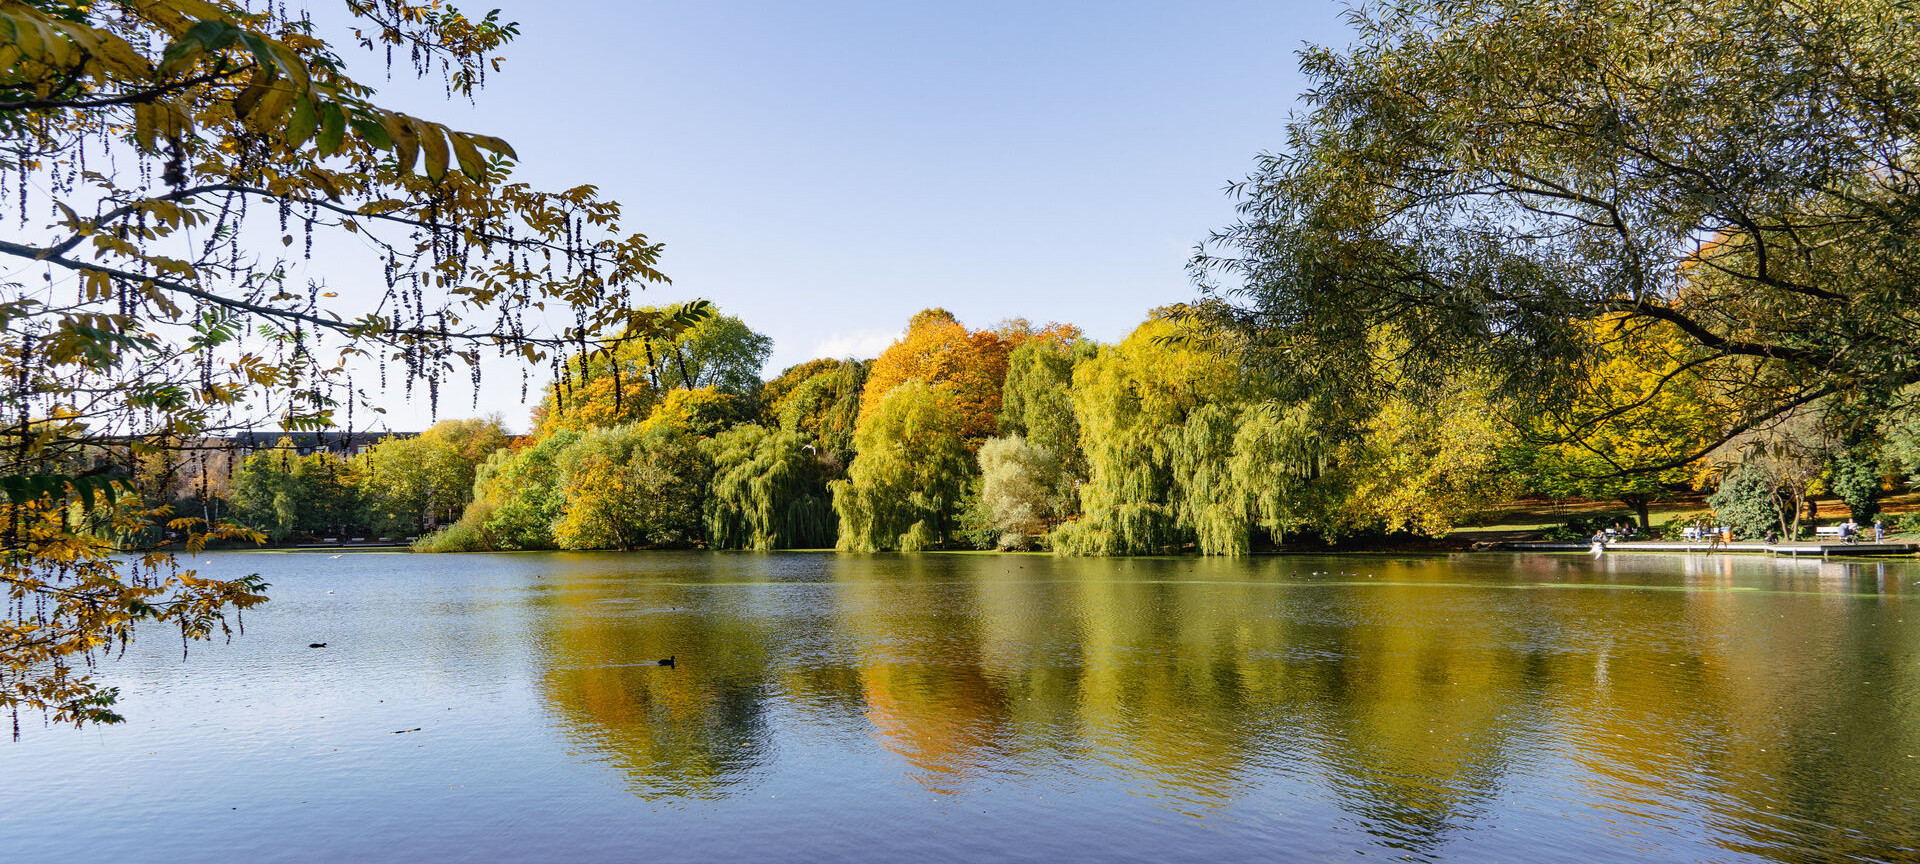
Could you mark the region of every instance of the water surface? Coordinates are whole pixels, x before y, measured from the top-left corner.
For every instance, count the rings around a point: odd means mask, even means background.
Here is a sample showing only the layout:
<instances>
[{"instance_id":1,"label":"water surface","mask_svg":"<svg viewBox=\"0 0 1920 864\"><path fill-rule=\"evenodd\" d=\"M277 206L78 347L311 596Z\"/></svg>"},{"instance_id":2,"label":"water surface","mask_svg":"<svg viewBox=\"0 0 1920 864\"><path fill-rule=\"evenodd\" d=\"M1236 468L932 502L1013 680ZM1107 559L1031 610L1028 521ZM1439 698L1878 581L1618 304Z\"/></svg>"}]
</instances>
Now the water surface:
<instances>
[{"instance_id":1,"label":"water surface","mask_svg":"<svg viewBox=\"0 0 1920 864\"><path fill-rule=\"evenodd\" d=\"M0 857L8 861L299 861L1062 860L1865 861L1920 861L1920 616L1920 567L1904 562L1829 563L1720 556L1505 556L1082 560L1017 555L643 554L420 555L367 553L207 555L212 574L264 573L274 598L229 645L181 646L158 629L99 673L121 688L126 725L74 731L22 716L23 741L0 745Z\"/></svg>"}]
</instances>

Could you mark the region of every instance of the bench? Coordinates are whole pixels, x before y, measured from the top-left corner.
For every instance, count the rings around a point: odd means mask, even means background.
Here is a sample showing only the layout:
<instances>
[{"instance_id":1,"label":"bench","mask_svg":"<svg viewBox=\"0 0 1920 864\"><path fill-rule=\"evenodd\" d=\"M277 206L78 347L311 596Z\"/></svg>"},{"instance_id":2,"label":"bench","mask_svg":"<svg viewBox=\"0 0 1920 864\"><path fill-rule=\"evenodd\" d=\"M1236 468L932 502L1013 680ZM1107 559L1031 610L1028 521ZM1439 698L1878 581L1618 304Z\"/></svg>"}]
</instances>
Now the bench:
<instances>
[{"instance_id":1,"label":"bench","mask_svg":"<svg viewBox=\"0 0 1920 864\"><path fill-rule=\"evenodd\" d=\"M1857 542L1860 536L1857 531L1853 537L1843 537L1843 529L1837 525L1832 527L1815 527L1816 540L1844 540L1849 543Z\"/></svg>"}]
</instances>

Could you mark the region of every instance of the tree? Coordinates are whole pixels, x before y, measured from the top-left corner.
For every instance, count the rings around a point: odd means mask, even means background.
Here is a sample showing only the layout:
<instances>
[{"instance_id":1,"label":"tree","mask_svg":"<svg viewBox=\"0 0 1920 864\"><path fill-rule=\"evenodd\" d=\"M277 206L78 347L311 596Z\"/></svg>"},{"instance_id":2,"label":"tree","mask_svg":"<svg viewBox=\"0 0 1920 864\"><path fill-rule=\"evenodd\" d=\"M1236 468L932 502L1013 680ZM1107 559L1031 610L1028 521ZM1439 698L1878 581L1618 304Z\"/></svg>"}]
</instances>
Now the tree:
<instances>
[{"instance_id":1,"label":"tree","mask_svg":"<svg viewBox=\"0 0 1920 864\"><path fill-rule=\"evenodd\" d=\"M556 457L564 504L552 531L557 544L564 549L632 549L694 546L703 540L703 501L711 474L711 465L694 436L672 422L651 421L640 424L588 431Z\"/></svg>"},{"instance_id":2,"label":"tree","mask_svg":"<svg viewBox=\"0 0 1920 864\"><path fill-rule=\"evenodd\" d=\"M44 285L0 284L0 367L13 419L0 427L0 476L9 509L0 574L12 600L0 625L0 708L38 710L58 722L114 721L113 694L79 670L146 621L176 626L188 641L226 630L229 612L265 601L260 579L204 580L153 550L114 549L128 522L164 523L196 550L207 537L245 534L114 505L94 519L64 519L69 503L88 509L127 484L132 466L157 449L199 447L226 431L270 425L297 432L350 424L367 380L353 377L369 363L392 364L410 394L417 383L434 408L448 375L477 375L483 351L558 364L563 353L617 345L634 323L633 286L659 280L657 243L620 229L620 208L585 185L550 193L512 179L514 150L502 139L462 131L380 106L303 13L218 0L94 4L37 0L0 4L0 129L1 195L23 223L0 243L0 256L54 278ZM411 58L415 74L440 73L450 95L472 96L518 29L494 15L473 19L442 5L391 0L353 0L346 7L365 46ZM331 236L368 255L356 264L383 296L357 309L318 283L297 284L289 266ZM556 332L527 317L529 308L573 323ZM256 240L279 237L279 251Z\"/></svg>"},{"instance_id":3,"label":"tree","mask_svg":"<svg viewBox=\"0 0 1920 864\"><path fill-rule=\"evenodd\" d=\"M315 535L333 532L348 524L358 524L360 489L353 471L346 463L321 449L307 454L298 453L290 438L283 438L272 448L255 451L239 462L232 475L229 501L235 520L278 543L296 534Z\"/></svg>"},{"instance_id":4,"label":"tree","mask_svg":"<svg viewBox=\"0 0 1920 864\"><path fill-rule=\"evenodd\" d=\"M1090 480L1080 487L1082 518L1058 527L1052 535L1056 552L1095 555L1153 553L1185 542L1174 502L1174 442L1168 431L1182 427L1192 413L1207 404L1237 404L1247 396L1247 384L1232 348L1214 339L1215 334L1171 308L1158 310L1118 345L1104 347L1074 368L1072 400Z\"/></svg>"},{"instance_id":5,"label":"tree","mask_svg":"<svg viewBox=\"0 0 1920 864\"><path fill-rule=\"evenodd\" d=\"M848 469L847 479L833 482L833 504L839 519L837 549L866 552L894 549L915 551L946 542L955 526L955 516L964 499L973 466L960 435L962 416L947 392L915 378L895 387L868 413L864 411L854 444L859 454Z\"/></svg>"},{"instance_id":6,"label":"tree","mask_svg":"<svg viewBox=\"0 0 1920 864\"><path fill-rule=\"evenodd\" d=\"M1058 518L1068 509L1068 498L1061 494L1061 460L1050 450L1032 445L1018 434L1005 438L989 438L977 453L981 474L979 488L980 504L993 535L984 545L1004 549L1025 549L1046 532L1049 523Z\"/></svg>"},{"instance_id":7,"label":"tree","mask_svg":"<svg viewBox=\"0 0 1920 864\"><path fill-rule=\"evenodd\" d=\"M1916 323L1903 312L1920 304L1920 248L1910 242L1910 214L1920 202L1910 144L1920 101L1903 97L1920 83L1920 13L1910 4L1857 0L1725 4L1612 0L1568 5L1512 2L1458 4L1389 0L1357 11L1352 46L1304 51L1310 109L1291 123L1285 151L1264 156L1238 193L1242 218L1215 237L1194 264L1206 290L1235 304L1223 313L1296 388L1335 395L1442 382L1463 369L1487 368L1522 415L1577 398L1581 376L1608 336L1588 324L1611 316L1628 329L1667 327L1695 362L1735 366L1707 436L1683 452L1647 451L1648 463L1619 466L1620 473L1652 473L1685 465L1725 442L1821 399L1859 407L1862 416L1920 379ZM1350 348L1382 327L1395 331L1410 349L1397 359L1355 357Z\"/></svg>"},{"instance_id":8,"label":"tree","mask_svg":"<svg viewBox=\"0 0 1920 864\"><path fill-rule=\"evenodd\" d=\"M805 450L806 440L794 432L768 429L754 424L743 424L718 434L706 444L714 466L712 485L706 503L706 531L712 548L767 550L785 548L817 548L831 545L834 539L834 516L819 457Z\"/></svg>"},{"instance_id":9,"label":"tree","mask_svg":"<svg viewBox=\"0 0 1920 864\"><path fill-rule=\"evenodd\" d=\"M851 462L855 456L854 439L864 393L869 364L852 360L836 361L799 383L774 406L782 429L800 434L809 440L818 453L831 459L830 471L838 470Z\"/></svg>"},{"instance_id":10,"label":"tree","mask_svg":"<svg viewBox=\"0 0 1920 864\"><path fill-rule=\"evenodd\" d=\"M1069 492L1074 483L1087 477L1086 459L1081 451L1079 423L1073 412L1071 396L1074 366L1097 352L1096 346L1080 337L1076 329L1055 326L1034 338L1026 339L1010 352L998 423L999 435L1020 435L1029 444L1052 452L1061 464L1060 481Z\"/></svg>"},{"instance_id":11,"label":"tree","mask_svg":"<svg viewBox=\"0 0 1920 864\"><path fill-rule=\"evenodd\" d=\"M472 499L475 477L481 463L507 444L506 432L497 417L442 421L416 437L385 437L354 461L367 527L378 534L418 534L455 521Z\"/></svg>"},{"instance_id":12,"label":"tree","mask_svg":"<svg viewBox=\"0 0 1920 864\"><path fill-rule=\"evenodd\" d=\"M1751 499L1747 486L1752 482L1761 483L1784 536L1799 537L1802 514L1815 519L1815 494L1834 459L1845 449L1830 433L1828 424L1817 408L1800 409L1759 429L1746 432L1716 449L1702 471L1707 483L1717 478L1719 486L1738 476L1745 478L1729 500L1745 502ZM1751 509L1744 504L1735 509L1743 513Z\"/></svg>"},{"instance_id":13,"label":"tree","mask_svg":"<svg viewBox=\"0 0 1920 864\"><path fill-rule=\"evenodd\" d=\"M960 435L971 451L996 431L1010 344L994 331L967 331L947 310L935 308L917 313L910 321L905 335L882 352L869 369L861 402L861 425L893 388L911 380L919 380L944 392L959 417Z\"/></svg>"},{"instance_id":14,"label":"tree","mask_svg":"<svg viewBox=\"0 0 1920 864\"><path fill-rule=\"evenodd\" d=\"M534 413L533 422L536 436L563 429L580 430L628 424L647 419L672 386L662 380L661 370L670 345L717 314L709 302L700 299L677 307L646 307L635 310L618 337L591 351L582 351L560 364Z\"/></svg>"},{"instance_id":15,"label":"tree","mask_svg":"<svg viewBox=\"0 0 1920 864\"><path fill-rule=\"evenodd\" d=\"M1534 489L1550 496L1618 500L1633 510L1642 530L1651 530L1650 505L1684 487L1692 474L1690 460L1716 438L1718 419L1725 411L1718 377L1734 370L1719 368L1673 325L1610 314L1587 324L1594 347L1569 385L1577 389L1572 398L1527 418L1526 438L1516 450Z\"/></svg>"},{"instance_id":16,"label":"tree","mask_svg":"<svg viewBox=\"0 0 1920 864\"><path fill-rule=\"evenodd\" d=\"M1749 538L1760 537L1777 527L1784 536L1793 537L1797 532L1788 531L1788 524L1793 521L1792 503L1780 498L1779 492L1764 471L1754 466L1740 466L1722 480L1707 502L1719 523L1733 529L1738 536Z\"/></svg>"},{"instance_id":17,"label":"tree","mask_svg":"<svg viewBox=\"0 0 1920 864\"><path fill-rule=\"evenodd\" d=\"M761 411L762 425L775 426L780 424L779 406L787 396L807 380L821 373L837 369L843 361L831 358L820 358L787 367L778 375L762 384L755 402Z\"/></svg>"},{"instance_id":18,"label":"tree","mask_svg":"<svg viewBox=\"0 0 1920 864\"><path fill-rule=\"evenodd\" d=\"M1879 463L1856 448L1838 454L1832 460L1826 485L1849 508L1850 518L1859 523L1870 523L1878 513L1878 502L1882 495L1882 474Z\"/></svg>"},{"instance_id":19,"label":"tree","mask_svg":"<svg viewBox=\"0 0 1920 864\"><path fill-rule=\"evenodd\" d=\"M736 316L716 314L705 318L661 345L656 352L653 368L659 387L690 389L712 388L751 403L757 398L761 385L760 372L772 350L772 339L749 328Z\"/></svg>"},{"instance_id":20,"label":"tree","mask_svg":"<svg viewBox=\"0 0 1920 864\"><path fill-rule=\"evenodd\" d=\"M443 552L558 549L553 528L565 511L566 500L561 483L559 456L579 441L582 433L565 429L540 437L524 448L495 451L475 472L472 499L456 524L422 539L414 547L420 551Z\"/></svg>"}]
</instances>

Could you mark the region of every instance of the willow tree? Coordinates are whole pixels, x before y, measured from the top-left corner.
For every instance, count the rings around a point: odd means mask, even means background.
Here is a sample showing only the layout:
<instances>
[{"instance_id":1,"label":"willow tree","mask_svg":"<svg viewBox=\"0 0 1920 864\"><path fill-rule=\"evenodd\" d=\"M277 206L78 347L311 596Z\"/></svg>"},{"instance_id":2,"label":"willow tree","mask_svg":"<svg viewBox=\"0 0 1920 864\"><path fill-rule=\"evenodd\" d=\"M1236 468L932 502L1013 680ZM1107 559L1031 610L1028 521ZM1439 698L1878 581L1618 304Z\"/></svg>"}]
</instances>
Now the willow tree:
<instances>
[{"instance_id":1,"label":"willow tree","mask_svg":"<svg viewBox=\"0 0 1920 864\"><path fill-rule=\"evenodd\" d=\"M1024 340L1010 352L998 423L1001 436L1018 435L1030 445L1050 451L1060 463L1059 477L1066 490L1087 476L1086 460L1080 448L1080 425L1074 413L1071 394L1075 365L1095 354L1098 347L1067 328L1052 328L1036 337Z\"/></svg>"},{"instance_id":2,"label":"willow tree","mask_svg":"<svg viewBox=\"0 0 1920 864\"><path fill-rule=\"evenodd\" d=\"M847 479L833 483L834 507L839 516L838 549L867 552L892 549L915 551L946 543L955 526L955 517L965 498L973 464L960 435L962 414L946 391L915 378L892 388L869 412L864 412L854 442L859 454L849 468Z\"/></svg>"},{"instance_id":3,"label":"willow tree","mask_svg":"<svg viewBox=\"0 0 1920 864\"><path fill-rule=\"evenodd\" d=\"M808 438L819 454L830 458L843 469L855 456L855 431L859 418L869 364L854 360L835 360L796 384L773 405L780 427Z\"/></svg>"},{"instance_id":4,"label":"willow tree","mask_svg":"<svg viewBox=\"0 0 1920 864\"><path fill-rule=\"evenodd\" d=\"M1595 395L1572 386L1604 337L1586 323L1613 315L1630 327L1671 327L1698 360L1746 367L1705 439L1612 470L1651 473L1685 464L1736 437L1819 399L1867 408L1831 416L1868 416L1920 380L1920 321L1920 247L1911 242L1920 183L1912 142L1920 121L1920 7L1882 0L1762 0L1729 4L1682 0L1602 0L1577 4L1387 0L1357 9L1350 46L1304 51L1308 109L1293 120L1283 151L1263 156L1238 191L1242 218L1216 236L1194 264L1209 290L1234 302L1232 318L1301 388L1335 396L1401 387L1432 405L1442 396L1419 388L1468 368L1485 368L1521 414ZM1351 350L1384 328L1406 340L1403 357L1370 357Z\"/></svg>"},{"instance_id":5,"label":"willow tree","mask_svg":"<svg viewBox=\"0 0 1920 864\"><path fill-rule=\"evenodd\" d=\"M807 441L797 433L747 423L717 434L706 446L715 469L706 505L707 538L712 548L765 550L787 548L818 548L832 545L835 537L835 520L820 458L806 449Z\"/></svg>"},{"instance_id":6,"label":"willow tree","mask_svg":"<svg viewBox=\"0 0 1920 864\"><path fill-rule=\"evenodd\" d=\"M1158 310L1121 343L1103 348L1073 369L1072 400L1090 480L1080 488L1083 517L1054 530L1054 550L1069 554L1141 554L1181 545L1188 535L1176 499L1175 450L1190 442L1175 434L1203 406L1219 403L1237 405L1247 394L1247 382L1235 351L1202 325L1172 309Z\"/></svg>"},{"instance_id":7,"label":"willow tree","mask_svg":"<svg viewBox=\"0 0 1920 864\"><path fill-rule=\"evenodd\" d=\"M620 227L620 208L588 185L548 192L512 178L515 153L506 141L383 107L311 20L282 6L209 0L77 3L72 0L9 0L0 7L0 202L16 223L0 250L27 282L0 285L0 366L9 418L0 431L0 483L9 495L0 572L11 598L0 624L0 708L40 710L53 722L115 721L114 694L88 675L93 658L146 621L176 626L186 640L226 631L231 611L265 601L261 579L203 580L160 553L113 557L113 539L162 521L192 548L220 528L96 499L123 491L132 466L157 449L192 447L223 431L269 425L295 431L349 425L372 382L421 393L435 408L450 377L475 377L486 354L557 366L566 352L601 351L658 323L632 309L634 286L659 279L657 243ZM403 72L438 77L450 96L473 97L518 29L492 15L473 19L436 2L349 0L350 40L403 63ZM318 243L338 272L351 271L378 296L352 304L319 282L294 277Z\"/></svg>"}]
</instances>

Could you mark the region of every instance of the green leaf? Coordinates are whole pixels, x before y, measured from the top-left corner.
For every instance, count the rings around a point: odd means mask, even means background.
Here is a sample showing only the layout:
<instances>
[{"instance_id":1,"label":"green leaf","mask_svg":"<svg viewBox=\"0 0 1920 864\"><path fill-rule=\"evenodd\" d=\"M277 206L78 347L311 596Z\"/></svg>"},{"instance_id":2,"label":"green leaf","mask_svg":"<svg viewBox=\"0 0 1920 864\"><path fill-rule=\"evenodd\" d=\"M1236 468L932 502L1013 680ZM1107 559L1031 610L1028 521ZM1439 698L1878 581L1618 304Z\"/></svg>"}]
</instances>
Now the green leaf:
<instances>
[{"instance_id":1,"label":"green leaf","mask_svg":"<svg viewBox=\"0 0 1920 864\"><path fill-rule=\"evenodd\" d=\"M393 143L384 125L377 120L369 118L356 111L354 115L349 120L350 125L361 138L380 150L384 151L393 150Z\"/></svg>"},{"instance_id":2,"label":"green leaf","mask_svg":"<svg viewBox=\"0 0 1920 864\"><path fill-rule=\"evenodd\" d=\"M294 101L286 128L285 139L289 147L298 148L312 137L318 125L319 119L311 101L305 96L298 96Z\"/></svg>"},{"instance_id":3,"label":"green leaf","mask_svg":"<svg viewBox=\"0 0 1920 864\"><path fill-rule=\"evenodd\" d=\"M319 126L316 147L321 157L330 156L338 152L343 142L346 121L344 112L339 104L332 102L322 102L319 107Z\"/></svg>"}]
</instances>

